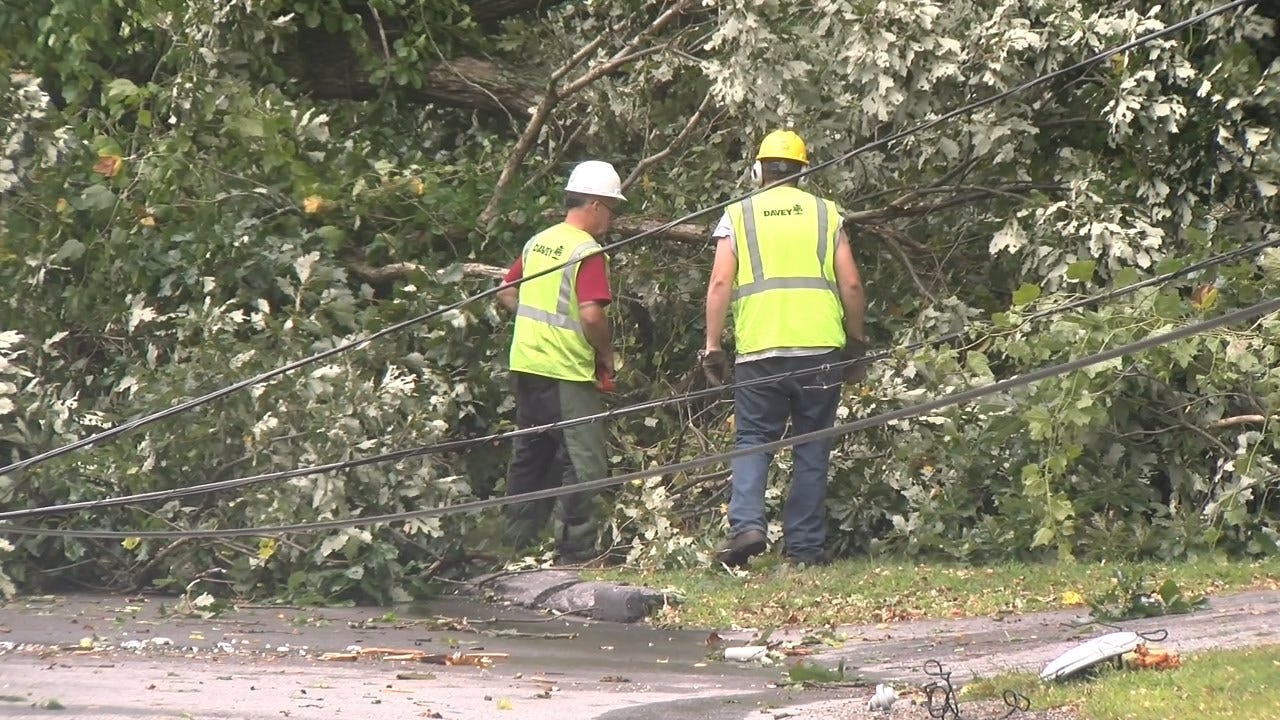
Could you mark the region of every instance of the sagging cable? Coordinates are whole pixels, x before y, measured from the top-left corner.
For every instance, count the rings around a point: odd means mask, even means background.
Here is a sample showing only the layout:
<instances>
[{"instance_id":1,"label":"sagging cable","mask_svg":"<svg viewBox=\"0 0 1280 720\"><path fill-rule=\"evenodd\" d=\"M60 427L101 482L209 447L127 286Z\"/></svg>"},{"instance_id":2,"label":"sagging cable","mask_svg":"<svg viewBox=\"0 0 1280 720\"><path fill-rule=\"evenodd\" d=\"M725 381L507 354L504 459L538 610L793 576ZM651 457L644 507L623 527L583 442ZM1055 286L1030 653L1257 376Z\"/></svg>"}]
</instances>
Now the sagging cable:
<instances>
[{"instance_id":1,"label":"sagging cable","mask_svg":"<svg viewBox=\"0 0 1280 720\"><path fill-rule=\"evenodd\" d=\"M1225 4L1105 50L1075 64L1038 77L1002 92L979 100L907 129L867 143L844 154L802 169L794 174L726 201L704 208L601 248L605 253L639 240L656 235L708 213L720 210L778 185L799 179L817 171L868 152L1067 74L1090 67L1113 56L1174 33L1199 22L1257 1L1253 0L1233 0ZM432 311L400 322L356 340L350 341L159 411L117 425L92 435L13 463L0 469L2 475L26 469L81 448L114 439L125 433L200 406L345 351L361 348L377 339L457 310L472 302L493 295L502 290L563 269L578 260L574 259L493 287Z\"/></svg>"},{"instance_id":2,"label":"sagging cable","mask_svg":"<svg viewBox=\"0 0 1280 720\"><path fill-rule=\"evenodd\" d=\"M145 502L161 501L313 475L342 471L370 465L404 460L409 458L461 451L476 446L575 426L656 409L708 397L721 396L736 389L771 383L786 379L838 370L858 364L869 364L889 357L951 342L964 337L964 330L958 330L937 337L839 362L673 395L576 418L477 437L440 442L360 458L162 490L151 491L116 497L0 512L0 521L46 516L81 510L106 508ZM1278 237L1209 257L1185 267L1095 295L1081 298L1028 315L1022 325L1129 294L1154 285L1162 284L1245 255L1250 255L1280 244Z\"/></svg>"},{"instance_id":3,"label":"sagging cable","mask_svg":"<svg viewBox=\"0 0 1280 720\"><path fill-rule=\"evenodd\" d=\"M0 524L0 533L33 536L118 539L259 537L280 534L299 534L434 517L443 517L513 504L602 489L637 480L684 472L759 453L769 453L798 444L840 436L881 426L893 421L907 419L1028 385L1037 381L1075 371L1280 310L1280 299L1272 299L1157 335L1084 357L1035 370L1021 375L839 425L758 445L577 484L411 511L274 526L222 529L127 531L41 528Z\"/></svg>"}]
</instances>

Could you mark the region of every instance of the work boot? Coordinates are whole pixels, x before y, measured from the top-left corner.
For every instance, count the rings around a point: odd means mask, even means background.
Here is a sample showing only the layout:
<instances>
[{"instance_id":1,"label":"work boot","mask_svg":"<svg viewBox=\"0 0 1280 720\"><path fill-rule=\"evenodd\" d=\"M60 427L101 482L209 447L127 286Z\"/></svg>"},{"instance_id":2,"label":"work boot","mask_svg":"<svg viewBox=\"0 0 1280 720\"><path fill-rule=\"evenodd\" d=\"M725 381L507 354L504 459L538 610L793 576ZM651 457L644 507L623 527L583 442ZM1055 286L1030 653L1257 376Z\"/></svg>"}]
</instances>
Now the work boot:
<instances>
[{"instance_id":1,"label":"work boot","mask_svg":"<svg viewBox=\"0 0 1280 720\"><path fill-rule=\"evenodd\" d=\"M600 557L602 553L597 548L595 525L588 520L565 522L556 518L555 529L557 540L555 553L557 565L576 565L590 562Z\"/></svg>"},{"instance_id":2,"label":"work boot","mask_svg":"<svg viewBox=\"0 0 1280 720\"><path fill-rule=\"evenodd\" d=\"M829 547L819 552L797 553L784 549L784 560L786 564L795 567L809 567L826 566L833 562L833 552Z\"/></svg>"},{"instance_id":3,"label":"work boot","mask_svg":"<svg viewBox=\"0 0 1280 720\"><path fill-rule=\"evenodd\" d=\"M750 557L763 553L767 546L767 539L765 533L759 530L747 530L732 537L716 551L716 560L730 567L738 568L744 566Z\"/></svg>"}]
</instances>

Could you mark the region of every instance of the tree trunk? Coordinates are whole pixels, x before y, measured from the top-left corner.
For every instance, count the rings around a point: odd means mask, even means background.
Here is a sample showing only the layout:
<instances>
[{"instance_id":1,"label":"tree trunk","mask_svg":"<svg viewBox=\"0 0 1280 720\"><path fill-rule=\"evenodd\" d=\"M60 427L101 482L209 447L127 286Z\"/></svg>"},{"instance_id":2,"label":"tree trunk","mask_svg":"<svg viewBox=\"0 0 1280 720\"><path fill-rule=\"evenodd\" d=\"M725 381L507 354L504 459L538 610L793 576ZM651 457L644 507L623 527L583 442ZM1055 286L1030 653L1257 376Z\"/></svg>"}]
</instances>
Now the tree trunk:
<instances>
[{"instance_id":1,"label":"tree trunk","mask_svg":"<svg viewBox=\"0 0 1280 720\"><path fill-rule=\"evenodd\" d=\"M565 0L468 0L467 4L470 8L473 19L480 23L486 23L507 18L527 12L543 11L564 3Z\"/></svg>"},{"instance_id":2,"label":"tree trunk","mask_svg":"<svg viewBox=\"0 0 1280 720\"><path fill-rule=\"evenodd\" d=\"M430 103L507 114L527 118L531 107L537 106L545 81L536 68L507 66L487 59L461 57L435 62L422 69L420 87L395 84L394 91L409 102ZM348 35L331 33L321 27L299 29L296 48L280 58L281 66L302 83L308 94L318 100L370 100L385 94L388 87L371 81ZM365 10L361 12L367 41L366 49L375 59L385 56L384 38L388 48L401 35L402 29L394 18L375 18ZM534 7L538 3L509 1L501 5Z\"/></svg>"},{"instance_id":3,"label":"tree trunk","mask_svg":"<svg viewBox=\"0 0 1280 720\"><path fill-rule=\"evenodd\" d=\"M473 58L457 58L433 64L422 72L421 87L396 86L397 94L410 102L435 102L439 104L527 117L532 106L538 105L540 73L504 67L492 61ZM302 82L308 94L318 100L371 100L385 94L385 88L371 81L347 37L315 28L306 28L298 34L297 50L281 59L282 67ZM382 56L381 41L371 39L375 56Z\"/></svg>"}]
</instances>

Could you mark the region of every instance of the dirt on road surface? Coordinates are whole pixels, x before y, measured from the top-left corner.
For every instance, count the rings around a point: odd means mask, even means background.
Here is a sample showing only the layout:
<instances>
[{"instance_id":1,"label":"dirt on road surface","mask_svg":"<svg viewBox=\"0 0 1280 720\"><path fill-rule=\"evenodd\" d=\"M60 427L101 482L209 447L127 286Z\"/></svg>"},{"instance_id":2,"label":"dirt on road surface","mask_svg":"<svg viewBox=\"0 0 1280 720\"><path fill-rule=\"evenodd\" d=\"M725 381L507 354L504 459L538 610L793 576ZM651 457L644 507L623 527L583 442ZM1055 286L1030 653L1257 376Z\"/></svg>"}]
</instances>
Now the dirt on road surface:
<instances>
[{"instance_id":1,"label":"dirt on road surface","mask_svg":"<svg viewBox=\"0 0 1280 720\"><path fill-rule=\"evenodd\" d=\"M243 607L204 619L187 606L175 614L175 598L68 597L18 599L0 608L0 718L189 719L471 718L570 719L695 718L699 720L768 720L772 718L928 718L924 708L905 699L886 715L864 710L875 682L892 682L907 694L930 681L923 663L933 658L945 664L955 683L1009 669L1037 670L1077 641L1111 630L1101 626L1080 627L1076 614L1065 612L841 627L823 635L829 644L804 644L802 654L771 665L717 660L707 630L667 631L645 625L598 622L450 598L405 608L314 609ZM1181 652L1280 642L1280 592L1253 592L1213 597L1207 610L1120 624L1124 629L1169 631L1162 645ZM850 683L802 686L787 683L786 669L798 661L834 669L843 659ZM733 646L750 642L755 631L718 629L719 639ZM810 633L799 629L778 629L770 640L798 643ZM468 654L491 653L489 664L439 664ZM1061 716L1035 712L1023 718Z\"/></svg>"},{"instance_id":2,"label":"dirt on road surface","mask_svg":"<svg viewBox=\"0 0 1280 720\"><path fill-rule=\"evenodd\" d=\"M725 706L725 700L758 694L777 695L778 668L707 661L706 632L668 632L641 625L602 623L570 618L552 620L536 613L469 602L435 602L389 615L386 608L323 609L239 608L214 618L172 614L175 599L74 596L17 600L0 609L0 717L55 717L46 705L65 708L55 716L104 720L162 718L235 718L254 720L357 718L593 718L614 710L670 701ZM459 652L461 661L491 653L488 665L437 663ZM428 655L431 661L385 659L391 650ZM737 709L727 717L740 717L755 705ZM700 709L696 717L715 717Z\"/></svg>"}]
</instances>

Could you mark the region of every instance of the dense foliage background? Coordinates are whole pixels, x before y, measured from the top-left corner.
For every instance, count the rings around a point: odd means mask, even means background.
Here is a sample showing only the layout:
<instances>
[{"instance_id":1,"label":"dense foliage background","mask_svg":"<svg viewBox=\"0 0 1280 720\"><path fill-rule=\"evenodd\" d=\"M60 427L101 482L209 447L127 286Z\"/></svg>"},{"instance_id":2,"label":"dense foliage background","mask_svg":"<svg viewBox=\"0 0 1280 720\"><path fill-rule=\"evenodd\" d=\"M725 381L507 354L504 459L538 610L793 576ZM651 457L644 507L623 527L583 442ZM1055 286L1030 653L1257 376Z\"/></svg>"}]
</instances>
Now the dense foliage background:
<instances>
[{"instance_id":1,"label":"dense foliage background","mask_svg":"<svg viewBox=\"0 0 1280 720\"><path fill-rule=\"evenodd\" d=\"M392 0L38 0L0 5L0 280L0 463L9 463L487 289L530 234L556 218L564 175L580 159L608 158L624 173L630 201L612 241L748 191L750 157L763 132L785 124L801 132L819 161L1211 7L1179 0L1140 13L1124 2L1093 0L720 1ZM1280 2L1238 11L813 175L808 186L843 206L869 293L869 331L886 348L966 327L967 341L894 357L847 391L840 417L856 418L1121 344L1276 293L1280 256L1273 250L1161 287L1036 322L1028 314L1258 240L1279 239ZM1276 552L1280 318L1187 340L979 403L843 439L835 453L830 498L835 543L842 553L885 551L923 558L1178 557L1209 551L1256 555ZM511 324L487 301L172 419L0 479L0 508L104 497L343 459L512 426L504 369ZM183 587L202 579L237 593L332 599L404 599L433 578L499 557L490 516L472 516L248 542L0 540L0 593L70 583L94 588ZM45 519L58 527L230 527L304 521L431 506L502 492L506 445L139 507ZM712 213L621 250L614 258L615 319L624 365L616 405L695 387ZM714 466L705 475L665 477L623 487L600 500L605 542L626 547L634 564L699 564L722 535L726 474ZM613 468L623 472L730 447L729 404L704 402L612 422ZM780 500L790 456L781 453L770 502Z\"/></svg>"}]
</instances>

